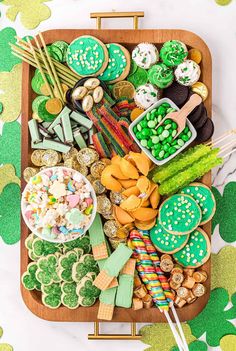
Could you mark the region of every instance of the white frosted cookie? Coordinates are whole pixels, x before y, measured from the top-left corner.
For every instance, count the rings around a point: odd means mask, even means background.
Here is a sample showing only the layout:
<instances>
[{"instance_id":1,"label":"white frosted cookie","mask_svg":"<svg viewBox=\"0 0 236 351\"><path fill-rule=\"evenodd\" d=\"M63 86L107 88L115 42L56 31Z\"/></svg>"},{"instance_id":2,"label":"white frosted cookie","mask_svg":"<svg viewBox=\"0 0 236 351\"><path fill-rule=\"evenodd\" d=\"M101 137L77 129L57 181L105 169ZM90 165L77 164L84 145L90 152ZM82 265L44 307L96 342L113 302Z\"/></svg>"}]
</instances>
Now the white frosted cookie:
<instances>
[{"instance_id":1,"label":"white frosted cookie","mask_svg":"<svg viewBox=\"0 0 236 351\"><path fill-rule=\"evenodd\" d=\"M147 43L139 43L135 48L132 53L132 58L139 67L146 69L148 69L153 65L159 60L159 53L157 49L153 44Z\"/></svg>"},{"instance_id":2,"label":"white frosted cookie","mask_svg":"<svg viewBox=\"0 0 236 351\"><path fill-rule=\"evenodd\" d=\"M161 96L161 91L159 90L153 85L149 83L146 84L141 86L137 89L135 94L134 97L135 102L138 107L145 109L147 109L159 100Z\"/></svg>"},{"instance_id":3,"label":"white frosted cookie","mask_svg":"<svg viewBox=\"0 0 236 351\"><path fill-rule=\"evenodd\" d=\"M175 77L178 83L187 86L191 86L196 83L199 79L201 72L200 66L195 62L192 60L185 60L184 62L177 66L177 67L174 73L175 73Z\"/></svg>"}]
</instances>

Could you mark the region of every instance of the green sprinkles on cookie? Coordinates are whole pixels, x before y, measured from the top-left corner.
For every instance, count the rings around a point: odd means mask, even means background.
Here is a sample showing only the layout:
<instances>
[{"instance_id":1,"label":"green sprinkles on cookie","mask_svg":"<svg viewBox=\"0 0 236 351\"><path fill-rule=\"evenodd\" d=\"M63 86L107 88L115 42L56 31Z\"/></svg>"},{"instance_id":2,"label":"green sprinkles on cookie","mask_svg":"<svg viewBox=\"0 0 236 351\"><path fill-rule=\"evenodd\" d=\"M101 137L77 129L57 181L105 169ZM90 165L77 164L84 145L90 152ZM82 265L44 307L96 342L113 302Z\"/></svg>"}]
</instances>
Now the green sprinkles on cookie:
<instances>
[{"instance_id":1,"label":"green sprinkles on cookie","mask_svg":"<svg viewBox=\"0 0 236 351\"><path fill-rule=\"evenodd\" d=\"M69 282L64 282L61 287L62 291L61 301L64 306L70 309L75 309L79 307L79 297L76 292L77 285L75 282L67 283Z\"/></svg>"},{"instance_id":2,"label":"green sprinkles on cookie","mask_svg":"<svg viewBox=\"0 0 236 351\"><path fill-rule=\"evenodd\" d=\"M109 57L108 62L108 64L105 70L99 77L102 81L113 83L119 80L121 80L125 79L129 72L130 66L130 58L129 53L125 48L118 44L112 43L110 44L106 44L106 46L108 50Z\"/></svg>"},{"instance_id":3,"label":"green sprinkles on cookie","mask_svg":"<svg viewBox=\"0 0 236 351\"><path fill-rule=\"evenodd\" d=\"M193 197L200 207L202 214L202 219L200 223L201 226L211 220L214 215L216 208L216 204L214 196L210 189L206 186L200 183L193 183L188 186L182 189L180 193L185 194L192 196L190 197Z\"/></svg>"},{"instance_id":4,"label":"green sprinkles on cookie","mask_svg":"<svg viewBox=\"0 0 236 351\"><path fill-rule=\"evenodd\" d=\"M185 246L189 238L189 234L185 235L177 235L166 232L157 219L155 226L150 230L150 238L157 250L163 253L172 253L172 254L178 251Z\"/></svg>"},{"instance_id":5,"label":"green sprinkles on cookie","mask_svg":"<svg viewBox=\"0 0 236 351\"><path fill-rule=\"evenodd\" d=\"M164 201L159 210L159 220L164 229L168 232L173 234L177 234L181 235L190 233L197 228L201 221L202 217L200 208L195 200L191 196L182 194L178 194L170 197L165 201Z\"/></svg>"},{"instance_id":6,"label":"green sprinkles on cookie","mask_svg":"<svg viewBox=\"0 0 236 351\"><path fill-rule=\"evenodd\" d=\"M174 254L173 253L173 258L181 265L187 268L196 268L204 264L208 259L209 258L211 249L210 248L210 243L209 239L207 235L202 229L198 228L192 232L186 245L186 246L179 251Z\"/></svg>"},{"instance_id":7,"label":"green sprinkles on cookie","mask_svg":"<svg viewBox=\"0 0 236 351\"><path fill-rule=\"evenodd\" d=\"M81 76L97 76L102 73L105 69L108 63L108 52L106 47L101 41L94 37L90 36L81 36L73 41L69 46L67 52L67 63L70 68L75 72Z\"/></svg>"},{"instance_id":8,"label":"green sprinkles on cookie","mask_svg":"<svg viewBox=\"0 0 236 351\"><path fill-rule=\"evenodd\" d=\"M26 290L41 290L41 285L37 279L36 277L36 273L38 268L37 263L33 262L32 262L27 265L27 270L22 276L22 283Z\"/></svg>"},{"instance_id":9,"label":"green sprinkles on cookie","mask_svg":"<svg viewBox=\"0 0 236 351\"><path fill-rule=\"evenodd\" d=\"M52 309L57 309L61 304L61 294L62 296L61 285L58 283L52 283L51 285L47 286L42 286L42 301L44 305Z\"/></svg>"}]
</instances>

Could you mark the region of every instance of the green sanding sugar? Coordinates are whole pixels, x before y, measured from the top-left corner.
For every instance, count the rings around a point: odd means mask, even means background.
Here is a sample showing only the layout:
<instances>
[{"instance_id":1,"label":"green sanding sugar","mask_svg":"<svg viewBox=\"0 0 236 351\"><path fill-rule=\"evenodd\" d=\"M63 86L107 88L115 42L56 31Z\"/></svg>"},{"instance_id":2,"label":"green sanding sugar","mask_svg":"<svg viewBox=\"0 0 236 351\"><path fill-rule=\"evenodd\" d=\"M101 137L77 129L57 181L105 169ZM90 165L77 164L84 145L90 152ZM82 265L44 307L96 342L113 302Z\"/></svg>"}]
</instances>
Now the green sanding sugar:
<instances>
[{"instance_id":1,"label":"green sanding sugar","mask_svg":"<svg viewBox=\"0 0 236 351\"><path fill-rule=\"evenodd\" d=\"M3 111L3 105L0 101L0 115Z\"/></svg>"},{"instance_id":2,"label":"green sanding sugar","mask_svg":"<svg viewBox=\"0 0 236 351\"><path fill-rule=\"evenodd\" d=\"M185 235L177 235L166 232L157 219L157 221L155 225L150 231L150 236L151 240L157 249L159 251L165 253L174 253L178 251L187 243L189 236L189 234Z\"/></svg>"},{"instance_id":3,"label":"green sanding sugar","mask_svg":"<svg viewBox=\"0 0 236 351\"><path fill-rule=\"evenodd\" d=\"M185 267L193 267L193 268L201 266L202 264L206 262L209 257L210 253L210 243L207 234L202 230L199 228L197 229L191 233L188 241L186 245L180 250L174 254L173 255L174 259L180 264Z\"/></svg>"},{"instance_id":4,"label":"green sanding sugar","mask_svg":"<svg viewBox=\"0 0 236 351\"><path fill-rule=\"evenodd\" d=\"M135 72L127 77L127 80L135 86L135 88L137 88L142 85L146 84L148 80L148 75L146 70L140 67L138 67Z\"/></svg>"},{"instance_id":5,"label":"green sanding sugar","mask_svg":"<svg viewBox=\"0 0 236 351\"><path fill-rule=\"evenodd\" d=\"M189 233L195 229L199 224L201 220L201 212L200 208L194 199L190 196L181 194L183 195L174 195L168 198L161 206L159 212L159 219L161 224L166 231L175 234L185 234Z\"/></svg>"},{"instance_id":6,"label":"green sanding sugar","mask_svg":"<svg viewBox=\"0 0 236 351\"><path fill-rule=\"evenodd\" d=\"M233 1L231 0L215 0L215 2L219 5L224 6L229 4Z\"/></svg>"}]
</instances>

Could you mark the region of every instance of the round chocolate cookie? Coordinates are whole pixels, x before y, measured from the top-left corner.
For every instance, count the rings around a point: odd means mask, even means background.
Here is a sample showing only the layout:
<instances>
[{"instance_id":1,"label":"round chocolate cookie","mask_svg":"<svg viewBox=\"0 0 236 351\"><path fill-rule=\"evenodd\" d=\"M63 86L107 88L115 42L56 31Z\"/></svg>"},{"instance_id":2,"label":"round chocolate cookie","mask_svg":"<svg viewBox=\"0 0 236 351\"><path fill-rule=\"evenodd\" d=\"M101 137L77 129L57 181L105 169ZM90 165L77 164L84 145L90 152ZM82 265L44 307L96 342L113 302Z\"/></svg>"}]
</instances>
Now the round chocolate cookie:
<instances>
[{"instance_id":1,"label":"round chocolate cookie","mask_svg":"<svg viewBox=\"0 0 236 351\"><path fill-rule=\"evenodd\" d=\"M199 130L200 129L201 129L206 122L208 117L207 115L207 111L205 107L204 106L203 111L198 121L195 123L194 124L195 129Z\"/></svg>"},{"instance_id":2,"label":"round chocolate cookie","mask_svg":"<svg viewBox=\"0 0 236 351\"><path fill-rule=\"evenodd\" d=\"M202 102L200 105L196 106L194 110L188 115L188 120L194 125L195 125L196 121L197 123L201 116L201 115L203 112L204 108L204 104Z\"/></svg>"},{"instance_id":3,"label":"round chocolate cookie","mask_svg":"<svg viewBox=\"0 0 236 351\"><path fill-rule=\"evenodd\" d=\"M163 97L169 98L171 100L178 106L182 105L187 101L189 94L189 88L185 86L181 85L175 81L174 81L171 86L163 90Z\"/></svg>"},{"instance_id":4,"label":"round chocolate cookie","mask_svg":"<svg viewBox=\"0 0 236 351\"><path fill-rule=\"evenodd\" d=\"M202 128L197 131L197 141L201 143L206 141L210 139L214 132L214 125L211 119L209 118L207 118L206 122L203 126Z\"/></svg>"}]
</instances>

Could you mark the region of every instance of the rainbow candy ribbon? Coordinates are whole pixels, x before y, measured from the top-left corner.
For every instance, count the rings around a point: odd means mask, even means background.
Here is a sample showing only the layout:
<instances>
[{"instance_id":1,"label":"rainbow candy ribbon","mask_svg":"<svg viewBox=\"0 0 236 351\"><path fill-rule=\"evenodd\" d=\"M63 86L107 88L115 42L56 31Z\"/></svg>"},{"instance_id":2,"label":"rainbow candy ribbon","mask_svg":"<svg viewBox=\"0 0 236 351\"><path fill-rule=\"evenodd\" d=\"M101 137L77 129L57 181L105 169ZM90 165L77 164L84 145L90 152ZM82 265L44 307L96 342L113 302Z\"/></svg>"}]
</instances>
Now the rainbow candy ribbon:
<instances>
[{"instance_id":1,"label":"rainbow candy ribbon","mask_svg":"<svg viewBox=\"0 0 236 351\"><path fill-rule=\"evenodd\" d=\"M143 282L146 286L149 292L152 297L155 304L157 306L162 310L169 311L169 303L167 300L165 295L157 273L155 268L153 262L148 253L140 232L136 230L132 230L130 234L130 238L135 249L135 256L137 259L136 267Z\"/></svg>"},{"instance_id":2,"label":"rainbow candy ribbon","mask_svg":"<svg viewBox=\"0 0 236 351\"><path fill-rule=\"evenodd\" d=\"M150 231L144 230L139 230L142 236L143 241L145 244L147 252L149 255L152 261L154 266L163 290L166 298L170 302L174 300L174 296L172 292L171 291L167 278L162 270L161 271L160 264L160 260L158 256L157 252L150 239L149 232Z\"/></svg>"}]
</instances>

